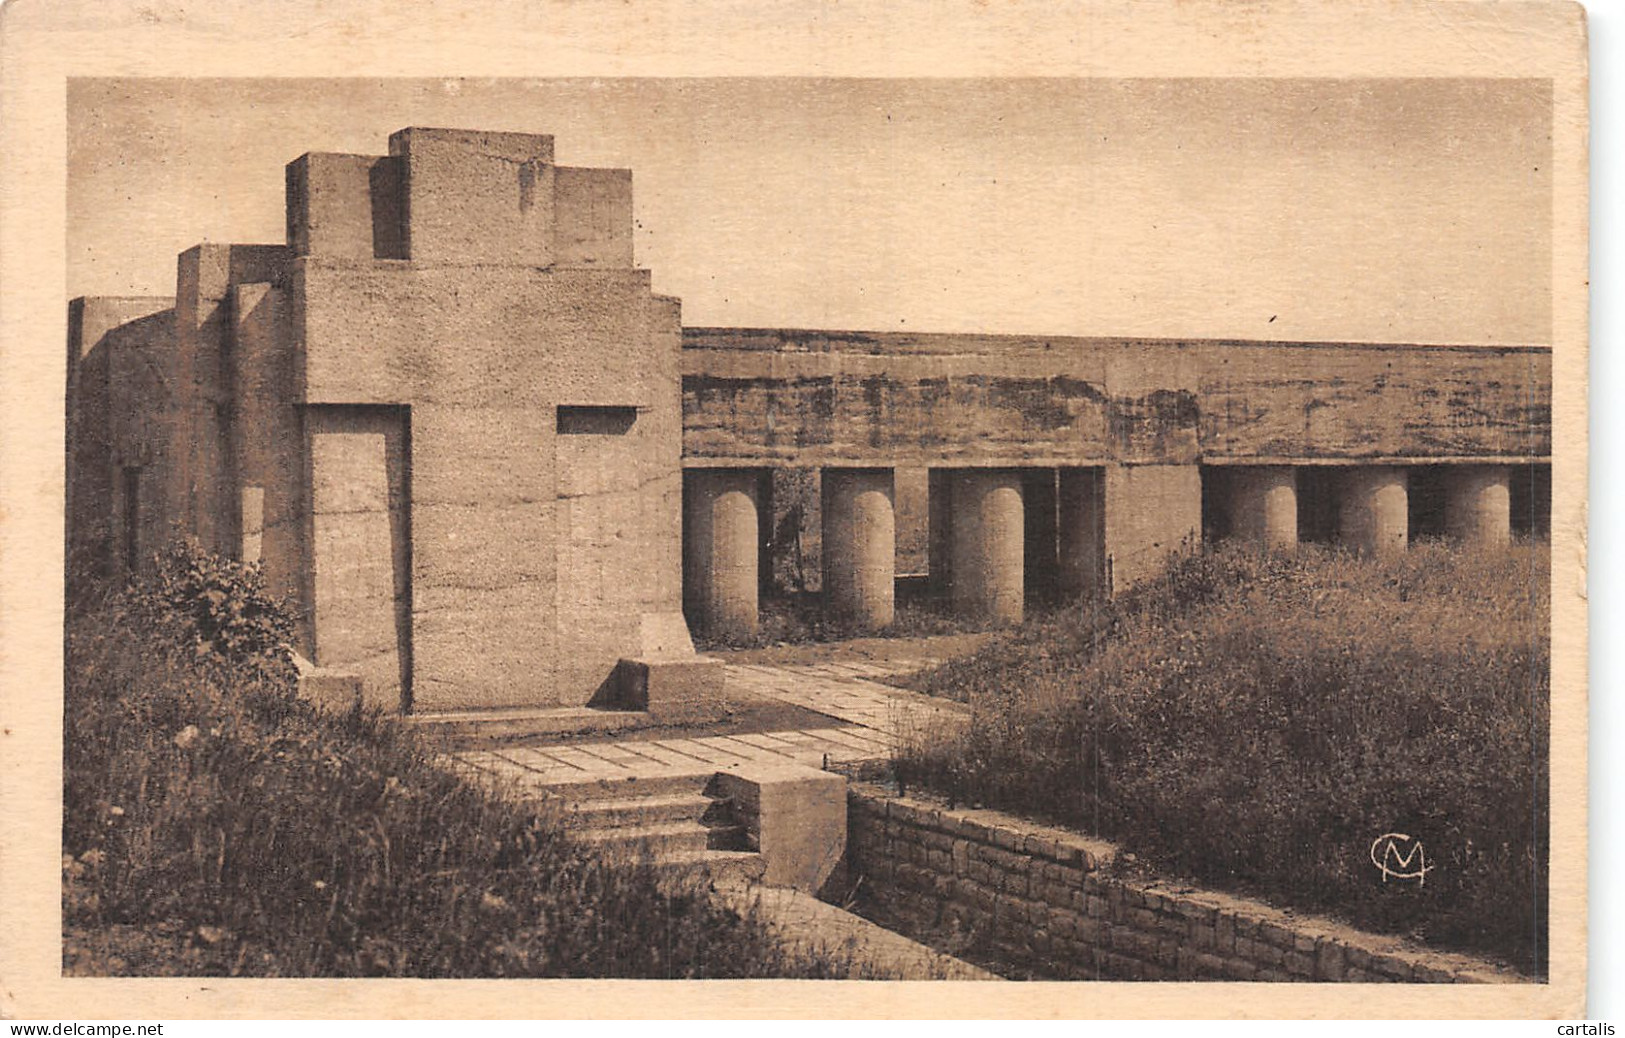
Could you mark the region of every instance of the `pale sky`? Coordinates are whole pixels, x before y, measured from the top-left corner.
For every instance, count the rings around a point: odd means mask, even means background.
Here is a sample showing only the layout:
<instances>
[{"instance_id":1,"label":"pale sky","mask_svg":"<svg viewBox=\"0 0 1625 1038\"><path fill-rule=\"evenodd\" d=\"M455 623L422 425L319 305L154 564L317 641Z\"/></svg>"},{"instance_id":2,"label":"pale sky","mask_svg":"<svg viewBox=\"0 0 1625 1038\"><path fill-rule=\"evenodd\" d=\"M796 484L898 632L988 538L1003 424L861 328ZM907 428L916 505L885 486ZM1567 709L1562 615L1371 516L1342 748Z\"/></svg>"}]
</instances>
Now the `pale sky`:
<instances>
[{"instance_id":1,"label":"pale sky","mask_svg":"<svg viewBox=\"0 0 1625 1038\"><path fill-rule=\"evenodd\" d=\"M552 80L74 80L69 87L69 294L172 294L176 253L199 241L283 242L283 165L307 151L386 152L388 133L411 124L552 133L559 163L633 169L637 263L652 270L656 291L681 297L685 324L1053 334L1422 342L1549 344L1551 335L1550 86L1536 80L1206 79L888 80L759 78Z\"/></svg>"}]
</instances>

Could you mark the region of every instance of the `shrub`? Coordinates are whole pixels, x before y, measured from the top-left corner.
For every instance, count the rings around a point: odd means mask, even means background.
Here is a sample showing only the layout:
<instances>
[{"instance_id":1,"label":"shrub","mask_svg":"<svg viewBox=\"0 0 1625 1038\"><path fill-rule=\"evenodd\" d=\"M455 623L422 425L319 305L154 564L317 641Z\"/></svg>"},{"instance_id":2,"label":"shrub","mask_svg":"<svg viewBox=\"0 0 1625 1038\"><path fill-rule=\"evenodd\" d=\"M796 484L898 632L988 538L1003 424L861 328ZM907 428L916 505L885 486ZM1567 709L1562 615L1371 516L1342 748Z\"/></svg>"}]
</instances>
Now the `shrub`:
<instances>
[{"instance_id":1,"label":"shrub","mask_svg":"<svg viewBox=\"0 0 1625 1038\"><path fill-rule=\"evenodd\" d=\"M1421 543L1403 557L1374 563L1309 548L1293 554L1211 550L1177 562L1165 576L1112 602L1037 621L997 641L983 653L916 677L914 687L971 703L975 721L963 732L939 733L905 750L897 763L905 781L931 784L949 796L1043 817L1117 839L1171 871L1386 930L1497 955L1532 973L1545 969L1549 656L1546 547L1528 545L1483 555ZM1367 857L1372 839L1395 830L1421 838L1435 868L1422 884L1386 881Z\"/></svg>"},{"instance_id":2,"label":"shrub","mask_svg":"<svg viewBox=\"0 0 1625 1038\"><path fill-rule=\"evenodd\" d=\"M70 972L192 975L713 977L846 975L851 960L816 949L785 949L760 920L717 904L697 881L676 882L647 864L601 862L571 840L558 818L532 804L501 799L446 773L410 731L373 713L325 714L294 698L283 644L288 618L258 591L250 572L184 547L168 554L155 579L73 619L67 646L64 847L65 966Z\"/></svg>"},{"instance_id":3,"label":"shrub","mask_svg":"<svg viewBox=\"0 0 1625 1038\"><path fill-rule=\"evenodd\" d=\"M156 557L153 577L133 585L122 599L129 613L127 622L140 625L162 644L202 660L248 670L267 677L285 677L293 673L289 647L294 637L294 624L289 604L266 594L259 565L246 564L204 551L194 539L176 540Z\"/></svg>"}]
</instances>

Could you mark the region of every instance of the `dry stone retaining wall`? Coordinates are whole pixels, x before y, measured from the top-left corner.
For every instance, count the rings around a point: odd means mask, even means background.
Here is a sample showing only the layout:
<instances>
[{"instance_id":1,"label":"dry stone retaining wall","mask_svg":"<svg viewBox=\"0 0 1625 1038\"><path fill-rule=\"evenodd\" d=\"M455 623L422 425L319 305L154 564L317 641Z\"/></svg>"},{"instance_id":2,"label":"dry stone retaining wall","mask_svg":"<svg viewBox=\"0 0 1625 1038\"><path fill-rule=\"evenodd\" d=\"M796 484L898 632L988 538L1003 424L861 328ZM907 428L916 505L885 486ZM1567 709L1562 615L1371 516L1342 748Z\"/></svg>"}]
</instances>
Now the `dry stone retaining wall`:
<instances>
[{"instance_id":1,"label":"dry stone retaining wall","mask_svg":"<svg viewBox=\"0 0 1625 1038\"><path fill-rule=\"evenodd\" d=\"M1117 850L1110 844L987 810L953 810L912 798L889 796L878 787L854 783L849 789L848 865L860 896L887 921L959 946L948 950L976 958L977 951L1058 979L1489 983L1524 979L1486 962L1356 930L1324 919L1290 914L1251 900L1110 874Z\"/></svg>"}]
</instances>

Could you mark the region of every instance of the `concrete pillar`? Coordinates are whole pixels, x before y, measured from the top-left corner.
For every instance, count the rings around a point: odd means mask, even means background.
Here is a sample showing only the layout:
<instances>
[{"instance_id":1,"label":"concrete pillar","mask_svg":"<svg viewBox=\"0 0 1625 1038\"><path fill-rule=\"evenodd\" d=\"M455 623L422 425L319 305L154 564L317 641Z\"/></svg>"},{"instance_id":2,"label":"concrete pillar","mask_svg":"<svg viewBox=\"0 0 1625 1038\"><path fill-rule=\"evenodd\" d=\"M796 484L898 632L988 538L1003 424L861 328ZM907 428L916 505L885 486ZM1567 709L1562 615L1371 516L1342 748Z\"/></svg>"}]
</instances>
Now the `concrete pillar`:
<instances>
[{"instance_id":1,"label":"concrete pillar","mask_svg":"<svg viewBox=\"0 0 1625 1038\"><path fill-rule=\"evenodd\" d=\"M697 469L684 472L684 601L690 621L702 633L724 636L754 634L758 628L758 586L759 536L756 474L753 470Z\"/></svg>"},{"instance_id":2,"label":"concrete pillar","mask_svg":"<svg viewBox=\"0 0 1625 1038\"><path fill-rule=\"evenodd\" d=\"M1020 473L1012 470L961 470L952 479L951 553L952 601L956 613L1000 623L1020 623L1024 614L1024 508Z\"/></svg>"},{"instance_id":3,"label":"concrete pillar","mask_svg":"<svg viewBox=\"0 0 1625 1038\"><path fill-rule=\"evenodd\" d=\"M1408 544L1408 497L1406 468L1397 466L1361 466L1347 468L1340 473L1338 492L1339 540L1361 554L1380 555L1403 551Z\"/></svg>"},{"instance_id":4,"label":"concrete pillar","mask_svg":"<svg viewBox=\"0 0 1625 1038\"><path fill-rule=\"evenodd\" d=\"M1295 467L1284 465L1225 468L1228 486L1224 498L1232 536L1268 547L1294 547L1298 540L1298 505Z\"/></svg>"},{"instance_id":5,"label":"concrete pillar","mask_svg":"<svg viewBox=\"0 0 1625 1038\"><path fill-rule=\"evenodd\" d=\"M832 615L853 621L866 630L876 630L890 625L894 618L895 566L896 555L893 472L889 469L824 469L822 473L822 566L825 607Z\"/></svg>"},{"instance_id":6,"label":"concrete pillar","mask_svg":"<svg viewBox=\"0 0 1625 1038\"><path fill-rule=\"evenodd\" d=\"M1445 522L1448 535L1468 543L1483 545L1503 545L1511 538L1511 500L1509 467L1500 465L1461 465L1448 467L1445 471Z\"/></svg>"},{"instance_id":7,"label":"concrete pillar","mask_svg":"<svg viewBox=\"0 0 1625 1038\"><path fill-rule=\"evenodd\" d=\"M1061 594L1066 597L1097 596L1105 593L1103 480L1101 470L1094 468L1062 468L1059 475L1058 542L1058 581Z\"/></svg>"}]
</instances>

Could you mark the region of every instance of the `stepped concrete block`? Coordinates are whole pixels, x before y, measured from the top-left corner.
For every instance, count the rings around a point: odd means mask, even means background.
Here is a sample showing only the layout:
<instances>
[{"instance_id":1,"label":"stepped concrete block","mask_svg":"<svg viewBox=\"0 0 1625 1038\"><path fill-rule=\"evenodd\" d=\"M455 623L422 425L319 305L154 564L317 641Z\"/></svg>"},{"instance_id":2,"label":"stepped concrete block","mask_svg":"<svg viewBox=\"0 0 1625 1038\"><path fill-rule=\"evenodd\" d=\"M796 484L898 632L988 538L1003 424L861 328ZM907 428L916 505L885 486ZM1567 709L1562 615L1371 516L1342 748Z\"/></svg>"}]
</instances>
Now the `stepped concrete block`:
<instances>
[{"instance_id":1,"label":"stepped concrete block","mask_svg":"<svg viewBox=\"0 0 1625 1038\"><path fill-rule=\"evenodd\" d=\"M846 781L843 776L797 765L745 765L718 772L707 792L732 799L738 820L746 830L747 844L759 852L765 861L764 883L816 894L831 882L844 859L846 840Z\"/></svg>"}]
</instances>

